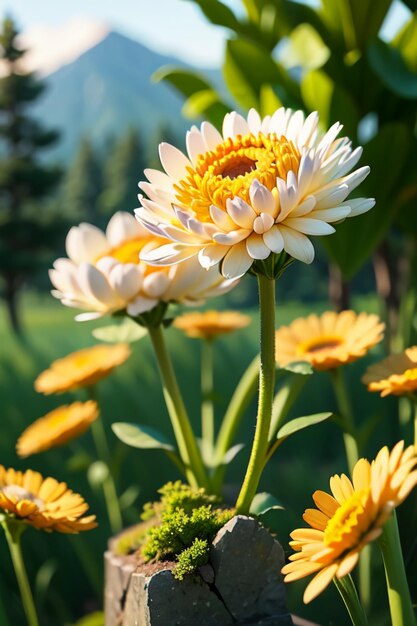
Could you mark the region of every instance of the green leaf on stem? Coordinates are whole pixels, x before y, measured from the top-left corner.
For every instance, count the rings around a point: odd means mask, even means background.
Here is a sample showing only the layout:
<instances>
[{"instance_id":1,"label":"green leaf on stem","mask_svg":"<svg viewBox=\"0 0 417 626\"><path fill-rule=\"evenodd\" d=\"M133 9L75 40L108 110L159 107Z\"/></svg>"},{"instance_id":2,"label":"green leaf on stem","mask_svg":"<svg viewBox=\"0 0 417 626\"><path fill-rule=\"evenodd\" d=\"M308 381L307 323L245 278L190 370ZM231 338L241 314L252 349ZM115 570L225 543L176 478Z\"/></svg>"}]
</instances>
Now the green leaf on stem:
<instances>
[{"instance_id":1,"label":"green leaf on stem","mask_svg":"<svg viewBox=\"0 0 417 626\"><path fill-rule=\"evenodd\" d=\"M379 40L369 46L368 53L369 63L384 85L394 93L406 99L417 99L417 73L409 69L400 51Z\"/></svg>"},{"instance_id":2,"label":"green leaf on stem","mask_svg":"<svg viewBox=\"0 0 417 626\"><path fill-rule=\"evenodd\" d=\"M122 442L131 447L142 449L160 449L168 451L174 451L174 447L170 441L161 433L157 430L149 426L141 425L133 423L122 422L112 423L112 429L115 434Z\"/></svg>"},{"instance_id":3,"label":"green leaf on stem","mask_svg":"<svg viewBox=\"0 0 417 626\"><path fill-rule=\"evenodd\" d=\"M302 375L311 375L315 372L312 366L309 362L303 361L294 361L286 365L279 368L279 369Z\"/></svg>"},{"instance_id":4,"label":"green leaf on stem","mask_svg":"<svg viewBox=\"0 0 417 626\"><path fill-rule=\"evenodd\" d=\"M333 413L329 412L324 412L296 418L288 422L278 431L277 438L280 441L282 441L288 437L304 429L322 422L332 417Z\"/></svg>"},{"instance_id":5,"label":"green leaf on stem","mask_svg":"<svg viewBox=\"0 0 417 626\"><path fill-rule=\"evenodd\" d=\"M110 343L117 343L121 342L132 343L138 341L147 335L147 329L128 318L126 318L119 324L113 324L108 326L96 328L92 332L93 336L98 340Z\"/></svg>"},{"instance_id":6,"label":"green leaf on stem","mask_svg":"<svg viewBox=\"0 0 417 626\"><path fill-rule=\"evenodd\" d=\"M249 511L251 515L259 516L263 515L272 510L284 510L284 508L279 502L272 494L266 492L262 492L256 494L253 500Z\"/></svg>"},{"instance_id":7,"label":"green leaf on stem","mask_svg":"<svg viewBox=\"0 0 417 626\"><path fill-rule=\"evenodd\" d=\"M295 27L288 39L288 43L283 52L282 63L286 68L290 69L296 67L301 67L307 69L318 69L326 63L330 56L330 50L325 44L315 29L309 23L302 23Z\"/></svg>"}]
</instances>

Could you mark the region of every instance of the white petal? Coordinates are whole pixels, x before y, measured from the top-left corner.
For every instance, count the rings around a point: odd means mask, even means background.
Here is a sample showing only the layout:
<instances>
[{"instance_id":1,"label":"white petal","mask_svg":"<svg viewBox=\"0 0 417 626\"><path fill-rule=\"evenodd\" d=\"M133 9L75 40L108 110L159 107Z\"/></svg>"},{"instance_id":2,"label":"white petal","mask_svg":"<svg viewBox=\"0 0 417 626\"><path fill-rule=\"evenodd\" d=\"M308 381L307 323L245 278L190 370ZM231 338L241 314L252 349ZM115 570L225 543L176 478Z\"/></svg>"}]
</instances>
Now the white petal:
<instances>
[{"instance_id":1,"label":"white petal","mask_svg":"<svg viewBox=\"0 0 417 626\"><path fill-rule=\"evenodd\" d=\"M294 258L308 264L312 263L315 255L313 246L310 240L304 235L298 232L284 226L280 226L280 231L284 241L284 248L288 254L289 254Z\"/></svg>"},{"instance_id":2,"label":"white petal","mask_svg":"<svg viewBox=\"0 0 417 626\"><path fill-rule=\"evenodd\" d=\"M256 234L262 234L269 230L273 226L274 222L274 218L270 214L266 213L261 213L254 221L253 228Z\"/></svg>"},{"instance_id":3,"label":"white petal","mask_svg":"<svg viewBox=\"0 0 417 626\"><path fill-rule=\"evenodd\" d=\"M149 168L144 169L144 174L151 184L170 193L174 192L172 181L168 175L162 171Z\"/></svg>"},{"instance_id":4,"label":"white petal","mask_svg":"<svg viewBox=\"0 0 417 626\"><path fill-rule=\"evenodd\" d=\"M127 308L127 312L130 316L134 317L150 310L154 308L158 304L158 300L156 299L147 298L140 296L132 302L128 304Z\"/></svg>"},{"instance_id":5,"label":"white petal","mask_svg":"<svg viewBox=\"0 0 417 626\"><path fill-rule=\"evenodd\" d=\"M213 244L204 248L199 252L198 257L200 264L204 269L208 269L215 265L219 263L228 251L229 249L227 246L215 244Z\"/></svg>"},{"instance_id":6,"label":"white petal","mask_svg":"<svg viewBox=\"0 0 417 626\"><path fill-rule=\"evenodd\" d=\"M304 152L301 158L298 173L298 184L297 184L300 196L301 198L308 192L313 176L314 172L314 168L315 162L313 156L306 152Z\"/></svg>"},{"instance_id":7,"label":"white petal","mask_svg":"<svg viewBox=\"0 0 417 626\"><path fill-rule=\"evenodd\" d=\"M268 231L264 233L263 238L265 243L272 252L279 253L283 251L284 245L284 241L279 228L275 225Z\"/></svg>"},{"instance_id":8,"label":"white petal","mask_svg":"<svg viewBox=\"0 0 417 626\"><path fill-rule=\"evenodd\" d=\"M269 132L277 134L278 138L286 133L288 120L292 112L291 109L286 109L283 107L281 107L275 111L270 120L269 127Z\"/></svg>"},{"instance_id":9,"label":"white petal","mask_svg":"<svg viewBox=\"0 0 417 626\"><path fill-rule=\"evenodd\" d=\"M120 305L120 300L103 274L95 267L87 263L82 263L79 268L79 283L85 294L91 297L92 301L96 300L99 303L108 307L114 307Z\"/></svg>"},{"instance_id":10,"label":"white petal","mask_svg":"<svg viewBox=\"0 0 417 626\"><path fill-rule=\"evenodd\" d=\"M263 239L262 235L257 234L253 234L246 239L246 246L248 254L254 259L258 259L262 260L267 258L271 253L270 249L265 243Z\"/></svg>"},{"instance_id":11,"label":"white petal","mask_svg":"<svg viewBox=\"0 0 417 626\"><path fill-rule=\"evenodd\" d=\"M252 207L242 199L236 195L233 199L227 199L226 204L226 208L229 215L235 223L242 228L251 230L256 214Z\"/></svg>"},{"instance_id":12,"label":"white petal","mask_svg":"<svg viewBox=\"0 0 417 626\"><path fill-rule=\"evenodd\" d=\"M252 231L247 229L238 229L238 230L227 232L229 233L217 233L213 235L213 238L216 243L228 246L237 244L250 235Z\"/></svg>"},{"instance_id":13,"label":"white petal","mask_svg":"<svg viewBox=\"0 0 417 626\"><path fill-rule=\"evenodd\" d=\"M199 156L206 152L206 148L204 140L201 134L195 126L189 131L187 131L186 138L186 145L188 154L190 159L195 166Z\"/></svg>"},{"instance_id":14,"label":"white petal","mask_svg":"<svg viewBox=\"0 0 417 626\"><path fill-rule=\"evenodd\" d=\"M368 211L374 207L376 202L374 198L366 199L362 198L350 200L349 199L348 203L351 209L351 213L350 213L349 217L357 216L362 214Z\"/></svg>"},{"instance_id":15,"label":"white petal","mask_svg":"<svg viewBox=\"0 0 417 626\"><path fill-rule=\"evenodd\" d=\"M179 180L187 175L187 168L193 166L189 160L180 150L168 143L161 143L159 146L159 154L161 162L167 174L175 180Z\"/></svg>"},{"instance_id":16,"label":"white petal","mask_svg":"<svg viewBox=\"0 0 417 626\"><path fill-rule=\"evenodd\" d=\"M245 243L235 245L231 248L223 260L221 267L221 271L223 276L230 279L239 278L247 272L253 263L253 259L248 254Z\"/></svg>"},{"instance_id":17,"label":"white petal","mask_svg":"<svg viewBox=\"0 0 417 626\"><path fill-rule=\"evenodd\" d=\"M223 123L223 135L224 139L237 137L235 136L239 135L245 135L249 132L249 128L247 122L241 115L234 111L225 115Z\"/></svg>"},{"instance_id":18,"label":"white petal","mask_svg":"<svg viewBox=\"0 0 417 626\"><path fill-rule=\"evenodd\" d=\"M249 111L247 119L249 130L252 134L257 135L259 134L261 130L261 126L262 122L259 113L253 108L252 107Z\"/></svg>"},{"instance_id":19,"label":"white petal","mask_svg":"<svg viewBox=\"0 0 417 626\"><path fill-rule=\"evenodd\" d=\"M308 214L312 212L316 204L316 198L312 195L305 197L304 201L299 204L291 213L291 217L300 217Z\"/></svg>"},{"instance_id":20,"label":"white petal","mask_svg":"<svg viewBox=\"0 0 417 626\"><path fill-rule=\"evenodd\" d=\"M149 199L160 205L164 207L170 207L173 201L175 201L175 190L169 191L159 187L157 187L150 183L142 180L139 184L139 188L147 195ZM143 194L138 194L139 201L143 204Z\"/></svg>"},{"instance_id":21,"label":"white petal","mask_svg":"<svg viewBox=\"0 0 417 626\"><path fill-rule=\"evenodd\" d=\"M350 202L346 202L336 207L320 210L315 210L309 215L313 218L317 219L321 219L329 223L342 221L351 214Z\"/></svg>"},{"instance_id":22,"label":"white petal","mask_svg":"<svg viewBox=\"0 0 417 626\"><path fill-rule=\"evenodd\" d=\"M285 225L299 232L309 235L314 235L318 236L323 235L328 235L334 233L335 229L326 222L318 219L304 218L287 218L285 221Z\"/></svg>"},{"instance_id":23,"label":"white petal","mask_svg":"<svg viewBox=\"0 0 417 626\"><path fill-rule=\"evenodd\" d=\"M304 114L301 110L297 110L291 117L288 124L286 134L286 138L297 144L297 139L301 132L303 128L304 122Z\"/></svg>"},{"instance_id":24,"label":"white petal","mask_svg":"<svg viewBox=\"0 0 417 626\"><path fill-rule=\"evenodd\" d=\"M280 206L280 212L278 218L280 221L286 218L287 215L295 208L297 197L294 187L287 188L287 184L281 178L277 178L277 186L279 194Z\"/></svg>"},{"instance_id":25,"label":"white petal","mask_svg":"<svg viewBox=\"0 0 417 626\"><path fill-rule=\"evenodd\" d=\"M215 224L217 226L223 230L227 231L235 229L235 224L233 220L229 216L226 211L223 210L212 204L209 209L211 218Z\"/></svg>"},{"instance_id":26,"label":"white petal","mask_svg":"<svg viewBox=\"0 0 417 626\"><path fill-rule=\"evenodd\" d=\"M176 243L170 243L151 250L143 249L140 255L141 260L152 265L171 265L189 258L198 254L200 247L187 245Z\"/></svg>"},{"instance_id":27,"label":"white petal","mask_svg":"<svg viewBox=\"0 0 417 626\"><path fill-rule=\"evenodd\" d=\"M275 218L278 213L279 205L278 198L273 195L267 188L256 179L252 183L249 190L251 203L256 212L259 213L263 212L268 213Z\"/></svg>"},{"instance_id":28,"label":"white petal","mask_svg":"<svg viewBox=\"0 0 417 626\"><path fill-rule=\"evenodd\" d=\"M104 234L99 228L87 223L82 223L77 227L72 227L68 233L66 239L66 251L69 258L77 264L94 261L98 257L105 253L110 247Z\"/></svg>"},{"instance_id":29,"label":"white petal","mask_svg":"<svg viewBox=\"0 0 417 626\"><path fill-rule=\"evenodd\" d=\"M341 179L343 183L348 185L350 193L354 189L367 177L370 172L370 166L364 166L355 171Z\"/></svg>"},{"instance_id":30,"label":"white petal","mask_svg":"<svg viewBox=\"0 0 417 626\"><path fill-rule=\"evenodd\" d=\"M129 300L139 293L142 283L142 272L138 265L130 264L117 264L111 271L109 278L111 284L121 298L125 300Z\"/></svg>"},{"instance_id":31,"label":"white petal","mask_svg":"<svg viewBox=\"0 0 417 626\"><path fill-rule=\"evenodd\" d=\"M334 172L332 178L341 177L348 173L352 168L356 166L361 157L363 152L363 148L359 146L355 150L350 153L348 157L340 161Z\"/></svg>"},{"instance_id":32,"label":"white petal","mask_svg":"<svg viewBox=\"0 0 417 626\"><path fill-rule=\"evenodd\" d=\"M169 280L168 275L166 271L160 271L156 272L153 272L145 277L143 281L143 290L147 296L149 296L152 298L161 298L161 297L169 286Z\"/></svg>"},{"instance_id":33,"label":"white petal","mask_svg":"<svg viewBox=\"0 0 417 626\"><path fill-rule=\"evenodd\" d=\"M316 209L326 209L335 206L346 198L349 193L349 186L345 184L341 184L337 186L330 186L319 191L314 193L316 200Z\"/></svg>"},{"instance_id":34,"label":"white petal","mask_svg":"<svg viewBox=\"0 0 417 626\"><path fill-rule=\"evenodd\" d=\"M107 226L106 235L108 241L112 247L117 246L126 241L138 237L143 236L147 233L141 226L135 218L134 215L123 211L119 211L112 216Z\"/></svg>"},{"instance_id":35,"label":"white petal","mask_svg":"<svg viewBox=\"0 0 417 626\"><path fill-rule=\"evenodd\" d=\"M88 312L86 313L82 313L75 316L75 321L80 322L89 321L97 319L103 317L103 312Z\"/></svg>"},{"instance_id":36,"label":"white petal","mask_svg":"<svg viewBox=\"0 0 417 626\"><path fill-rule=\"evenodd\" d=\"M298 145L301 149L304 146L308 146L312 145L312 139L313 139L318 125L319 119L318 113L315 111L308 115L305 121L302 129L298 137Z\"/></svg>"},{"instance_id":37,"label":"white petal","mask_svg":"<svg viewBox=\"0 0 417 626\"><path fill-rule=\"evenodd\" d=\"M206 145L206 149L209 151L214 150L218 145L222 143L223 139L221 135L217 129L210 123L205 121L201 126L201 132L203 136Z\"/></svg>"}]
</instances>

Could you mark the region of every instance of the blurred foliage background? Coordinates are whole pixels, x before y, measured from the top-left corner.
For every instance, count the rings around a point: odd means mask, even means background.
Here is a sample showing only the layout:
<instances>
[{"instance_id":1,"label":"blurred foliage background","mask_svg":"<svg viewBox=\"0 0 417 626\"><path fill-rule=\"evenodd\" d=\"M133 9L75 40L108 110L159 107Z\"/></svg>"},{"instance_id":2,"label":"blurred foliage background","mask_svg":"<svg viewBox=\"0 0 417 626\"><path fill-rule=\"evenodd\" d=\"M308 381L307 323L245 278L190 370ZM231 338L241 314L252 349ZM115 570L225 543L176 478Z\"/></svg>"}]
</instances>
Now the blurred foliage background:
<instances>
[{"instance_id":1,"label":"blurred foliage background","mask_svg":"<svg viewBox=\"0 0 417 626\"><path fill-rule=\"evenodd\" d=\"M267 116L280 106L318 111L324 128L340 119L354 145L364 145L362 163L371 165L371 174L360 187L360 195L376 197L377 205L371 212L338 226L336 235L315 241L319 253L313 266L292 265L278 285L278 324L287 323L297 316L334 307L378 312L387 324L386 342L372 356L347 367L357 422L363 426L363 448L372 455L383 443L393 443L411 432L408 404L369 395L359 380L369 361L416 343L417 273L417 166L416 162L417 42L417 1L404 0L409 19L390 41L381 38L381 29L392 6L392 0L323 0L314 6L288 0L243 0L236 11L219 0L186 0L196 3L213 28L226 27L228 34L221 75L215 71L204 73L136 47L115 32L75 62L45 80L45 96L37 77L20 70L21 53L14 37L15 24L5 21L0 42L1 67L9 66L0 76L0 285L4 305L0 312L1 463L21 468L29 466L15 458L14 442L25 426L59 403L33 392L33 378L53 360L71 351L94 343L91 324L74 324L73 315L44 293L50 288L46 271L55 257L63 254L65 231L74 223L87 220L103 227L116 210L132 210L136 205L136 185L145 166L156 167L156 146L162 139L183 146L183 128L204 118L219 126L224 114L232 108L245 113L252 106ZM81 537L34 535L23 537L32 579L36 581L36 598L45 626L68 624L101 606L102 556L110 532L97 486L85 470L92 446L89 433L78 443L34 458L33 468L65 480L84 495L101 522L98 530ZM151 349L146 339L136 344L133 359L99 387L105 421L111 438L126 524L136 522L140 505L153 497L159 485L174 477L168 461L157 453L127 449L110 434L111 421L139 421L170 434ZM303 433L289 442L267 469L261 486L278 497L286 507L286 513L272 513L269 522L284 545L316 488L326 488L329 475L345 469L341 435L331 422ZM220 414L245 368L257 351L257 321L234 337L219 341L216 356L217 410ZM170 343L191 414L198 420L198 347L170 329ZM323 624L347 623L332 590L307 608L301 604L302 584L288 586L291 610ZM295 416L336 408L325 374L315 374L291 414ZM403 545L415 601L417 561L417 503L414 497L400 513ZM12 570L4 565L1 572L0 623L4 626L24 624ZM107 82L96 110L87 98L82 112L68 106L87 67ZM248 276L236 290L210 307L245 309L256 319L256 282ZM126 84L149 106L157 92L162 113L149 124L132 103L134 97ZM382 578L376 577L373 597L374 625L387 623ZM249 450L245 449L228 469L228 483L237 484ZM254 407L249 408L238 441L248 442L253 431ZM95 134L115 106L115 93L119 101L113 132ZM57 111L67 116L68 126L59 139L55 129ZM134 60L135 76L115 64L117 58ZM4 542L0 543L0 563L9 562ZM78 138L70 151L65 134ZM139 71L148 91L139 90ZM188 121L179 120L180 108Z\"/></svg>"}]
</instances>

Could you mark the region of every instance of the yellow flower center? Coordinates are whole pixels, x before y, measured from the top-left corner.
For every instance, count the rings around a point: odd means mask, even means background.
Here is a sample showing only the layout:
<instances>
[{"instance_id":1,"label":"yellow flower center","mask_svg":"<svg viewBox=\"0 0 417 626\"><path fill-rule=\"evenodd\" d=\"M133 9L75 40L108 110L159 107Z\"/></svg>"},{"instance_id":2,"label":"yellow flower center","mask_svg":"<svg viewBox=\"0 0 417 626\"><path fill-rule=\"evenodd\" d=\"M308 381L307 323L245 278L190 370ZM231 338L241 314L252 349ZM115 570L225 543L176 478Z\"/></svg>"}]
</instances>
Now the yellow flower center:
<instances>
[{"instance_id":1,"label":"yellow flower center","mask_svg":"<svg viewBox=\"0 0 417 626\"><path fill-rule=\"evenodd\" d=\"M322 335L313 339L303 342L297 346L297 354L303 355L301 354L315 353L332 349L338 347L343 344L343 340L341 337L334 335L327 335L329 336Z\"/></svg>"},{"instance_id":2,"label":"yellow flower center","mask_svg":"<svg viewBox=\"0 0 417 626\"><path fill-rule=\"evenodd\" d=\"M255 178L271 191L276 188L276 177L286 179L290 169L297 175L301 156L297 148L283 136L279 138L274 134L265 135L261 132L256 136L252 133L227 139L213 150L200 155L195 168L189 168L187 177L178 182L174 187L179 204L193 210L199 219L207 222L211 221L209 212L210 204L226 210L226 199L238 196L249 202L249 190L252 183Z\"/></svg>"},{"instance_id":3,"label":"yellow flower center","mask_svg":"<svg viewBox=\"0 0 417 626\"><path fill-rule=\"evenodd\" d=\"M340 549L341 552L349 549L357 544L363 534L367 529L368 525L364 525L363 520L365 513L365 507L367 498L369 494L369 489L363 489L352 494L337 510L333 516L328 522L324 532L324 542L327 546Z\"/></svg>"},{"instance_id":4,"label":"yellow flower center","mask_svg":"<svg viewBox=\"0 0 417 626\"><path fill-rule=\"evenodd\" d=\"M6 495L10 499L16 502L28 501L33 503L37 505L38 508L41 512L44 508L44 504L43 500L39 498L29 491L18 485L11 484L13 485L7 485L0 489L0 491Z\"/></svg>"}]
</instances>

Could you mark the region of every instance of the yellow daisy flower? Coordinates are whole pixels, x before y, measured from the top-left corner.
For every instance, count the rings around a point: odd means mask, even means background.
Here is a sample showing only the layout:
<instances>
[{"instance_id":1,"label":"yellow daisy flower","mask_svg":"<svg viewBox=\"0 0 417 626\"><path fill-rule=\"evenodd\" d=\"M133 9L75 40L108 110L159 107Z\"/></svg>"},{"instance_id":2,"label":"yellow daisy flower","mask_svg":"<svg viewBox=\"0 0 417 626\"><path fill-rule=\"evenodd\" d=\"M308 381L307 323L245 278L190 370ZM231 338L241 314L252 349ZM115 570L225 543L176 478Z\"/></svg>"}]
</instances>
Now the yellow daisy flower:
<instances>
[{"instance_id":1,"label":"yellow daisy flower","mask_svg":"<svg viewBox=\"0 0 417 626\"><path fill-rule=\"evenodd\" d=\"M392 355L381 361L370 366L363 377L362 382L368 386L368 390L381 392L381 396L384 397L391 394L396 395L403 395L417 392L417 345L407 349L400 354Z\"/></svg>"},{"instance_id":2,"label":"yellow daisy flower","mask_svg":"<svg viewBox=\"0 0 417 626\"><path fill-rule=\"evenodd\" d=\"M113 345L101 344L74 352L53 362L50 367L39 375L34 384L36 391L46 394L61 393L75 390L79 388L91 386L112 373L113 369L121 365L129 358L131 351L128 344L121 343Z\"/></svg>"},{"instance_id":3,"label":"yellow daisy flower","mask_svg":"<svg viewBox=\"0 0 417 626\"><path fill-rule=\"evenodd\" d=\"M8 469L0 464L0 512L8 518L20 521L37 529L42 529L46 531L56 531L64 533L75 533L92 529L97 526L95 515L83 517L89 507L82 497L69 489L65 483L61 483L50 477L44 479L40 473L30 470L24 472Z\"/></svg>"},{"instance_id":4,"label":"yellow daisy flower","mask_svg":"<svg viewBox=\"0 0 417 626\"><path fill-rule=\"evenodd\" d=\"M289 557L291 562L283 567L282 572L285 576L285 582L291 582L315 574L304 593L304 602L308 603L320 594L330 583L334 577L341 578L350 573L357 563L361 549L368 543L379 537L382 532L382 527L393 511L408 495L417 483L417 472L414 468L417 463L416 451L412 445L404 449L404 442L400 441L390 452L387 447L382 448L372 463L362 458L356 464L352 473L352 481L345 475L334 475L330 480L331 495L322 491L316 491L312 497L318 509L307 509L302 517L311 527L294 530L291 534L293 541L289 543L297 552Z\"/></svg>"},{"instance_id":5,"label":"yellow daisy flower","mask_svg":"<svg viewBox=\"0 0 417 626\"><path fill-rule=\"evenodd\" d=\"M49 449L53 447L60 446L84 433L98 416L99 412L96 402L90 400L84 403L80 402L75 402L70 405L66 405L59 407L40 418L30 425L22 434L18 440L16 446L17 454L23 458Z\"/></svg>"},{"instance_id":6,"label":"yellow daisy flower","mask_svg":"<svg viewBox=\"0 0 417 626\"><path fill-rule=\"evenodd\" d=\"M249 325L252 319L248 316L234 311L225 311L219 312L211 309L211 311L186 313L179 317L174 322L174 326L179 329L183 330L187 337L205 339L212 339L219 335L226 334L245 327Z\"/></svg>"},{"instance_id":7,"label":"yellow daisy flower","mask_svg":"<svg viewBox=\"0 0 417 626\"><path fill-rule=\"evenodd\" d=\"M319 316L313 314L305 318L298 318L288 326L284 326L276 331L276 360L280 367L296 361L307 361L317 370L327 370L339 367L362 357L383 338L384 325L376 315L364 313L357 314L350 309L339 313L328 311Z\"/></svg>"}]
</instances>

